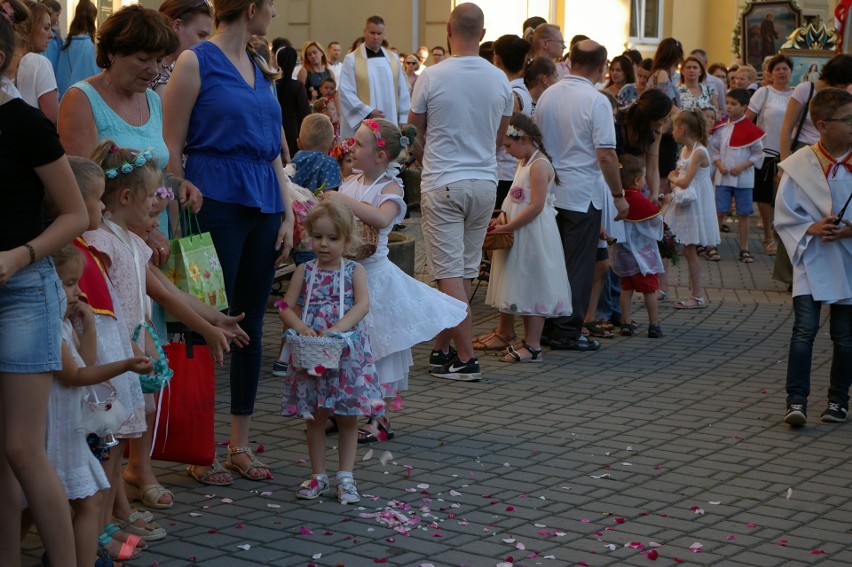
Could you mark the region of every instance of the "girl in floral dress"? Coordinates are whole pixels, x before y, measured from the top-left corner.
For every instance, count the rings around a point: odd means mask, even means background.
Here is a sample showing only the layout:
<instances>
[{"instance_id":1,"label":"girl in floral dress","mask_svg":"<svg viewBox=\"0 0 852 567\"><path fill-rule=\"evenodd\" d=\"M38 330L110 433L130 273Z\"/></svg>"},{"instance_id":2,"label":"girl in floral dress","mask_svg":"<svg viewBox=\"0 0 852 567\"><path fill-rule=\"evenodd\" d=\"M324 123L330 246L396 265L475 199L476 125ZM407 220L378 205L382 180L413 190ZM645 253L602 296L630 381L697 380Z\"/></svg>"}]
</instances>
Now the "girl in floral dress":
<instances>
[{"instance_id":1,"label":"girl in floral dress","mask_svg":"<svg viewBox=\"0 0 852 567\"><path fill-rule=\"evenodd\" d=\"M296 494L299 499L313 499L328 491L329 485L326 469L326 424L328 417L334 416L339 430L337 487L339 501L344 504L357 503L360 499L353 476L357 441L357 416L383 415L384 403L363 319L369 310L366 271L357 263L342 257L356 242L355 216L343 205L330 200L319 203L307 217L306 226L316 258L298 267L293 275L280 311L281 318L286 327L306 336L315 336L349 332L350 342L343 352L338 368L316 367L310 371L289 364L282 400L282 414L286 416L298 415L307 419L307 439L312 471L311 478L302 483Z\"/></svg>"},{"instance_id":2,"label":"girl in floral dress","mask_svg":"<svg viewBox=\"0 0 852 567\"><path fill-rule=\"evenodd\" d=\"M538 362L542 360L540 341L545 317L569 316L572 311L571 295L556 222L553 188L558 179L543 145L540 131L530 118L520 113L514 113L504 143L507 151L519 160L512 187L501 206L506 218L492 221L488 232L497 233L515 233L512 248L493 251L491 275L485 302L501 310L500 322L495 334L504 329L504 336L512 336L514 314L524 316L525 340L515 345L509 345L500 360L504 362Z\"/></svg>"}]
</instances>

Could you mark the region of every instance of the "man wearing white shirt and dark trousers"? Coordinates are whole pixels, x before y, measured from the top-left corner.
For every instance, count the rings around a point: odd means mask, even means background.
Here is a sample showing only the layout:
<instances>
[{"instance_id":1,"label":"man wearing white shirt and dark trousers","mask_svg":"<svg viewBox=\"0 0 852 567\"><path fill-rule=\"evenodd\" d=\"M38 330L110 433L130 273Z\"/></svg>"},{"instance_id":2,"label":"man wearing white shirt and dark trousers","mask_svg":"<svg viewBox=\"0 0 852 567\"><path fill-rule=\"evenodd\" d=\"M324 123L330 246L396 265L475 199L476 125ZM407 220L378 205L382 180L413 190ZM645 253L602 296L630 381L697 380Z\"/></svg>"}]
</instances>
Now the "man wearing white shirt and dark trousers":
<instances>
[{"instance_id":1,"label":"man wearing white shirt and dark trousers","mask_svg":"<svg viewBox=\"0 0 852 567\"><path fill-rule=\"evenodd\" d=\"M571 74L544 92L538 102L534 119L541 130L544 144L553 157L553 164L562 182L555 188L557 219L572 296L572 316L547 320L546 335L550 348L584 351L598 350L600 343L581 334L583 319L587 310L593 281L598 243L600 238L601 216L607 191L611 192L620 219L626 215L628 208L621 185L617 155L615 130L610 102L593 86L601 81L606 71L607 53L605 47L591 40L582 40L572 47L570 54Z\"/></svg>"},{"instance_id":2,"label":"man wearing white shirt and dark trousers","mask_svg":"<svg viewBox=\"0 0 852 567\"><path fill-rule=\"evenodd\" d=\"M415 84L408 123L417 128L416 155L423 164L421 188L421 221L427 260L439 290L464 302L468 301L472 279L478 275L482 245L495 203L497 180L496 148L501 146L513 109L513 95L505 74L478 55L479 43L484 35L484 16L479 6L465 2L453 9L447 28L451 57L423 71ZM469 309L466 318L457 326L439 334L429 360L433 376L452 380L473 381L481 379L480 365L473 352L471 315Z\"/></svg>"},{"instance_id":3,"label":"man wearing white shirt and dark trousers","mask_svg":"<svg viewBox=\"0 0 852 567\"><path fill-rule=\"evenodd\" d=\"M405 124L410 106L410 98L407 81L398 56L382 47L384 36L384 20L379 16L372 16L367 20L364 32L365 42L345 57L340 75L339 94L341 116L340 127L340 138L352 137L365 118L383 118L397 125Z\"/></svg>"}]
</instances>

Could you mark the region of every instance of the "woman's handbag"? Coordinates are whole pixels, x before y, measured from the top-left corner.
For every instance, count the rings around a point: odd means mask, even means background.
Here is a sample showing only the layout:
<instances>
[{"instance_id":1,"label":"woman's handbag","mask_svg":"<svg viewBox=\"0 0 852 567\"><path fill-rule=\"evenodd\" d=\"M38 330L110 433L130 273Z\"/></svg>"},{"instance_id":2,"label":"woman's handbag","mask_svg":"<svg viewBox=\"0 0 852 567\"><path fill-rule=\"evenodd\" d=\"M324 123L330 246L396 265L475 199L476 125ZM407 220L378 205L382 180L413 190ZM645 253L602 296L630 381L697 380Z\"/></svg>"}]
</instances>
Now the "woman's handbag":
<instances>
[{"instance_id":1,"label":"woman's handbag","mask_svg":"<svg viewBox=\"0 0 852 567\"><path fill-rule=\"evenodd\" d=\"M169 362L157 336L156 331L146 322L142 322L137 325L133 332L132 339L134 343L138 340L140 333L143 329L149 332L157 351L158 358L153 361L153 369L150 374L138 375L139 377L143 393L148 394L152 394L159 391L168 384L174 374L172 369L169 366Z\"/></svg>"},{"instance_id":2,"label":"woman's handbag","mask_svg":"<svg viewBox=\"0 0 852 567\"><path fill-rule=\"evenodd\" d=\"M487 232L483 244L483 249L487 251L506 249L511 248L514 242L514 233L501 233ZM494 212L497 213L495 218L499 219L501 224L507 224L507 218L504 212L498 210Z\"/></svg>"},{"instance_id":3,"label":"woman's handbag","mask_svg":"<svg viewBox=\"0 0 852 567\"><path fill-rule=\"evenodd\" d=\"M673 188L673 203L678 206L686 206L697 200L697 194L693 186L691 185L685 188Z\"/></svg>"},{"instance_id":4,"label":"woman's handbag","mask_svg":"<svg viewBox=\"0 0 852 567\"><path fill-rule=\"evenodd\" d=\"M791 153L792 153L807 145L805 142L800 142L799 140L804 124L809 112L809 105L815 90L815 86L812 81L810 84L810 89L808 98L803 107L797 127L796 133L792 140L791 147Z\"/></svg>"}]
</instances>

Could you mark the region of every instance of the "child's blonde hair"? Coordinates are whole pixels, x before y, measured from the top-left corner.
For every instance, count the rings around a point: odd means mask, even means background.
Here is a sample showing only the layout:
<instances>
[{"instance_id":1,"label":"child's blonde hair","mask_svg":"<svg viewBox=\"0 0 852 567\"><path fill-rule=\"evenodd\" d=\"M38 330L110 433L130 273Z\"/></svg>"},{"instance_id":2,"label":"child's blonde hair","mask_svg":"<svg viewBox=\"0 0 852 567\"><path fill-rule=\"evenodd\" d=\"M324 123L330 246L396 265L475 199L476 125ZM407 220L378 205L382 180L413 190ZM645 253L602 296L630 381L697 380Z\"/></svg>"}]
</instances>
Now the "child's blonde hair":
<instances>
[{"instance_id":1,"label":"child's blonde hair","mask_svg":"<svg viewBox=\"0 0 852 567\"><path fill-rule=\"evenodd\" d=\"M309 213L305 221L306 232L310 235L313 231L314 226L317 220L322 217L328 217L337 231L339 237L342 238L345 244L344 249L344 256L352 257L362 242L358 234L355 217L350 209L344 205L335 201L329 200L323 200L318 203Z\"/></svg>"},{"instance_id":2,"label":"child's blonde hair","mask_svg":"<svg viewBox=\"0 0 852 567\"><path fill-rule=\"evenodd\" d=\"M416 136L417 132L414 126L407 125L402 132L395 124L387 120L379 118L380 119L366 119L362 123L372 131L376 139L377 146L387 154L389 162L394 162L399 158L403 151L412 145Z\"/></svg>"},{"instance_id":3,"label":"child's blonde hair","mask_svg":"<svg viewBox=\"0 0 852 567\"><path fill-rule=\"evenodd\" d=\"M84 199L88 198L92 188L91 183L92 181L105 179L104 171L97 163L90 159L77 156L68 156L68 160L71 168Z\"/></svg>"},{"instance_id":4,"label":"child's blonde hair","mask_svg":"<svg viewBox=\"0 0 852 567\"><path fill-rule=\"evenodd\" d=\"M326 154L330 151L334 141L334 128L329 118L324 114L318 113L308 115L304 118L299 133L299 140L303 149L309 151L319 151Z\"/></svg>"},{"instance_id":5,"label":"child's blonde hair","mask_svg":"<svg viewBox=\"0 0 852 567\"><path fill-rule=\"evenodd\" d=\"M79 263L82 267L83 263L83 257L81 253L73 243L70 243L65 245L53 254L52 257L56 270L60 270L67 265L74 263Z\"/></svg>"},{"instance_id":6,"label":"child's blonde hair","mask_svg":"<svg viewBox=\"0 0 852 567\"><path fill-rule=\"evenodd\" d=\"M140 151L118 147L113 140L105 140L95 148L92 158L103 170L105 178L105 192L102 200L109 207L113 202L120 190L124 188L130 189L136 198L147 197L147 187L153 178L155 182L159 177L159 171L150 151Z\"/></svg>"},{"instance_id":7,"label":"child's blonde hair","mask_svg":"<svg viewBox=\"0 0 852 567\"><path fill-rule=\"evenodd\" d=\"M709 128L704 115L701 109L696 107L689 110L682 110L676 114L673 121L675 125L683 125L689 132L693 136L704 146L708 146L708 136Z\"/></svg>"}]
</instances>

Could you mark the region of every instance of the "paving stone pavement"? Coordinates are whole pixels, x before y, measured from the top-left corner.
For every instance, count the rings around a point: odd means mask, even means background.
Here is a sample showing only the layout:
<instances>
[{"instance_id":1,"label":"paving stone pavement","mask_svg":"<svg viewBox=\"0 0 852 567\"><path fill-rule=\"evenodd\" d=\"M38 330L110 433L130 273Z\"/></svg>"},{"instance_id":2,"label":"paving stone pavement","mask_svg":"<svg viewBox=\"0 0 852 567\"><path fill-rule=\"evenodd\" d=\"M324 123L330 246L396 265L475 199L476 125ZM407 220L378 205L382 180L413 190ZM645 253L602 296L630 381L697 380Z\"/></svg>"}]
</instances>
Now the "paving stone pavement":
<instances>
[{"instance_id":1,"label":"paving stone pavement","mask_svg":"<svg viewBox=\"0 0 852 567\"><path fill-rule=\"evenodd\" d=\"M708 309L681 312L661 303L662 340L637 337L605 340L600 352L546 351L542 364L507 365L488 353L480 357L484 379L477 383L454 383L429 376L425 363L431 346L419 344L403 408L392 415L395 439L359 449L355 474L363 497L360 505L344 507L330 497L308 502L295 499L295 488L310 474L301 420L279 416L281 380L264 371L253 428L253 442L265 446L261 457L274 471L275 479L258 483L240 479L227 489L200 486L185 475L182 466L158 462L159 480L175 491L176 505L155 517L170 534L127 565L171 567L197 565L206 567L375 565L494 566L645 565L852 566L852 425L821 424L817 418L824 407L831 350L827 325L822 326L815 346L810 424L797 431L782 424L787 348L792 320L789 294L770 278L771 265L753 232L754 265L738 263L735 230L723 236L721 263L705 262ZM217 373L217 440L226 440L228 416L227 371ZM488 331L496 322L496 313L483 305L484 287L473 301L475 332ZM381 525L373 515L392 506L410 520L408 535ZM276 314L268 314L263 367L269 369L278 349ZM671 272L671 297L687 297L685 261ZM25 540L27 566L42 552L32 533ZM648 323L643 305L634 302L634 319ZM332 477L336 461L333 435L328 452ZM409 219L406 234L419 234L415 219Z\"/></svg>"}]
</instances>

